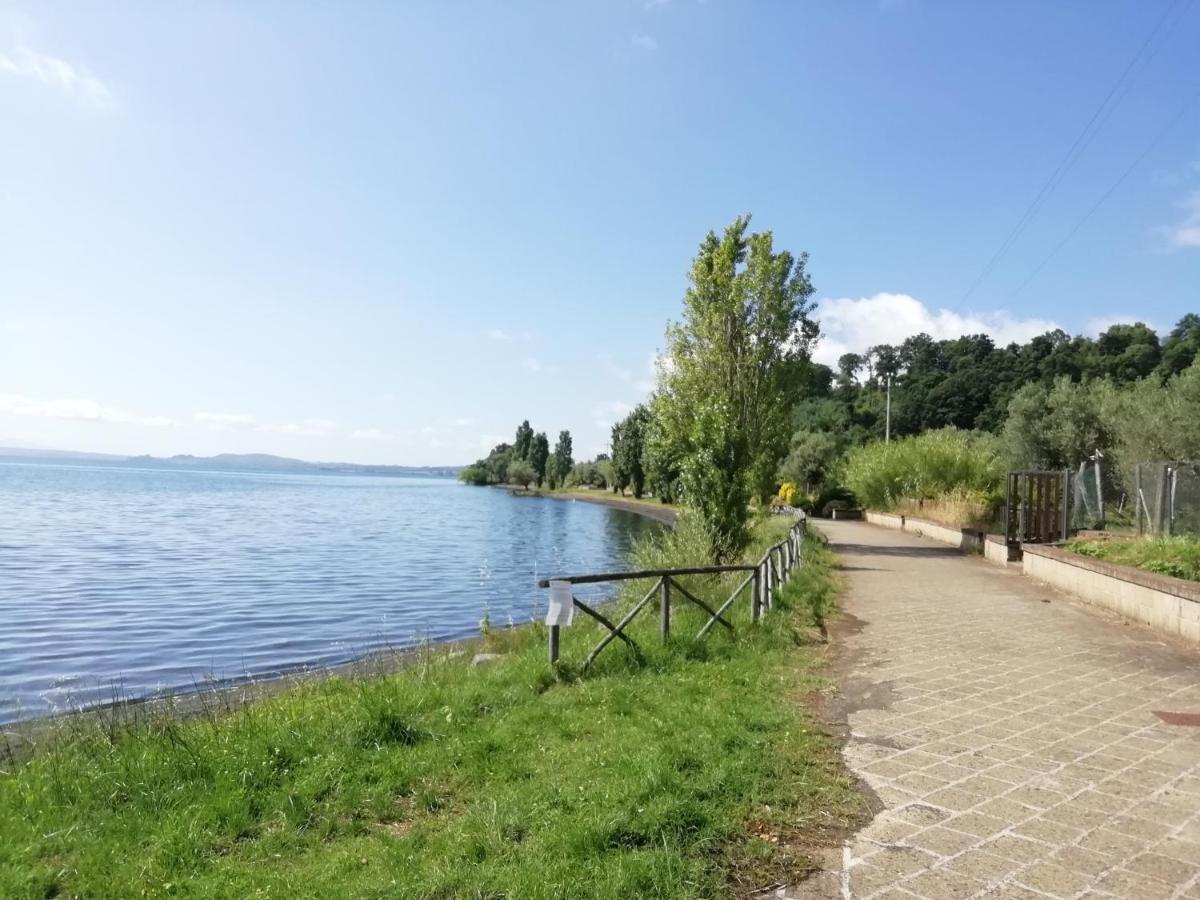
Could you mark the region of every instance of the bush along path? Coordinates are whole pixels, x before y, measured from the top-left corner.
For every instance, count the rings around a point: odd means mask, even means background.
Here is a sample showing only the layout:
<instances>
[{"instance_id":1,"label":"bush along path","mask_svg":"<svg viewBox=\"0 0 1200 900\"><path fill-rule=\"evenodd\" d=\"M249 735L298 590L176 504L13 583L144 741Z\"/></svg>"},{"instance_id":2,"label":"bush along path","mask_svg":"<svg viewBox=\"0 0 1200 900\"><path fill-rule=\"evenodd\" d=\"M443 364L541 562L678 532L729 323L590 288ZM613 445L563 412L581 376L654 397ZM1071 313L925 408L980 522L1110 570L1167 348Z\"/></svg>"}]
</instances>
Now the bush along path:
<instances>
[{"instance_id":1,"label":"bush along path","mask_svg":"<svg viewBox=\"0 0 1200 900\"><path fill-rule=\"evenodd\" d=\"M448 648L429 649L412 667L383 678L318 680L229 712L184 717L163 714L115 728L105 716L85 715L61 723L29 758L0 761L0 897L189 897L692 897L742 895L804 876L823 836L857 816L861 804L829 738L795 701L820 686L818 631L833 593L828 552L810 537L805 560L759 625L750 625L748 606L730 611L735 632L718 629L697 643L681 625L706 614L680 607L678 636L663 646L648 633L638 660L619 646L605 652L587 674L545 663L545 629L539 625L485 635L483 645L503 657L480 667ZM644 567L694 565L707 559L707 538L686 515L678 527L638 546L635 563ZM563 630L564 658L583 658L599 630L581 624ZM757 525L748 558L781 538L788 523L770 520ZM717 578L693 589L709 602L728 593L728 584Z\"/></svg>"}]
</instances>

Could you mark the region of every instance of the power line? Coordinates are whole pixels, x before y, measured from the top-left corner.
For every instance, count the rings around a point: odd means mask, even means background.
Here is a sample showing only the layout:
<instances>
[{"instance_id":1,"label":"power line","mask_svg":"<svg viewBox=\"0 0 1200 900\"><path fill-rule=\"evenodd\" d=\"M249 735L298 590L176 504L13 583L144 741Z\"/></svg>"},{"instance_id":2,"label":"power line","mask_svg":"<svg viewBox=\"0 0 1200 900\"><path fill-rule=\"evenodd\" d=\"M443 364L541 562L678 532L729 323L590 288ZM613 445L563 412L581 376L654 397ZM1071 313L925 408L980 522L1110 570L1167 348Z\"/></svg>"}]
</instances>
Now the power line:
<instances>
[{"instance_id":1,"label":"power line","mask_svg":"<svg viewBox=\"0 0 1200 900\"><path fill-rule=\"evenodd\" d=\"M1200 96L1200 88L1183 103L1176 113L1156 135L1153 139L1084 215L1041 261L1024 281L1009 295L1009 299L1018 295L1041 271L1051 260L1071 239L1087 221L1120 186L1171 130Z\"/></svg>"},{"instance_id":2,"label":"power line","mask_svg":"<svg viewBox=\"0 0 1200 900\"><path fill-rule=\"evenodd\" d=\"M1172 0L1077 137L1048 179L1042 186L1021 217L960 300L960 304L965 302L995 267L1036 215L1044 203L1062 180L1068 170L1087 148L1127 93L1140 62L1148 63L1152 56L1142 59L1171 15L1189 0ZM1168 38L1182 18L1182 15L1175 18L1167 32Z\"/></svg>"}]
</instances>

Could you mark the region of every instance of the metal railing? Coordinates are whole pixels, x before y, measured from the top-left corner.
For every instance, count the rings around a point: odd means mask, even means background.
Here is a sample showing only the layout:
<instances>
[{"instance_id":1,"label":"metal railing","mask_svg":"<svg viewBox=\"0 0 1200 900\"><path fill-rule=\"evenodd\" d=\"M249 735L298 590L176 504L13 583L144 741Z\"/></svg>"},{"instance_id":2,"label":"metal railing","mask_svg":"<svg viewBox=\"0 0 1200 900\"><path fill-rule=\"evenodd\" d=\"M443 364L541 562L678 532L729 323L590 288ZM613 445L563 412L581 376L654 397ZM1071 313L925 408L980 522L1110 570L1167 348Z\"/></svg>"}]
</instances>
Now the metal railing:
<instances>
[{"instance_id":1,"label":"metal railing","mask_svg":"<svg viewBox=\"0 0 1200 900\"><path fill-rule=\"evenodd\" d=\"M640 658L640 648L625 631L635 617L657 597L659 602L660 637L664 643L670 638L672 593L676 592L686 600L709 614L708 620L696 635L697 640L704 638L715 625L720 624L732 634L735 629L725 615L746 589L750 587L751 621L756 622L772 607L774 592L785 584L795 568L801 565L806 521L802 516L789 529L784 539L768 548L757 563L589 574L542 579L538 583L539 588L549 588L552 582L564 582L574 585L627 581L652 578L657 580L648 592L615 624L600 611L572 596L571 602L574 607L606 628L608 632L586 657L583 668L588 669L601 651L616 639L620 639ZM744 571L747 575L720 606L715 609L681 584L679 579L687 576L725 574ZM551 665L559 660L560 625L552 624L548 630L548 654Z\"/></svg>"}]
</instances>

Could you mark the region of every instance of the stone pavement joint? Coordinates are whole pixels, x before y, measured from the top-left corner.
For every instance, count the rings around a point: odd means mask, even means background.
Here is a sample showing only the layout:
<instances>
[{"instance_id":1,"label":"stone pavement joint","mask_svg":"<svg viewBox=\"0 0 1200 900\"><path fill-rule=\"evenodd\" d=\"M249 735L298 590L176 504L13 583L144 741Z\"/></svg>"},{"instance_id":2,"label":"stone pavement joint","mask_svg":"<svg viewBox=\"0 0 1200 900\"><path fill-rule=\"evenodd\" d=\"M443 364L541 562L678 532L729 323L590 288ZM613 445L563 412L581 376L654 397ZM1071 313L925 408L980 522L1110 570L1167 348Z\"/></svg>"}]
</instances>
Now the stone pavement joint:
<instances>
[{"instance_id":1,"label":"stone pavement joint","mask_svg":"<svg viewBox=\"0 0 1200 900\"><path fill-rule=\"evenodd\" d=\"M776 892L779 897L929 898L1200 898L1200 729L1162 720L1154 711L1200 712L1200 655L1191 649L1087 607L1016 573L919 538L859 522L821 522L844 569L843 612L862 627L845 638L842 689L858 698L847 714L846 764L876 795L883 810L809 881Z\"/></svg>"}]
</instances>

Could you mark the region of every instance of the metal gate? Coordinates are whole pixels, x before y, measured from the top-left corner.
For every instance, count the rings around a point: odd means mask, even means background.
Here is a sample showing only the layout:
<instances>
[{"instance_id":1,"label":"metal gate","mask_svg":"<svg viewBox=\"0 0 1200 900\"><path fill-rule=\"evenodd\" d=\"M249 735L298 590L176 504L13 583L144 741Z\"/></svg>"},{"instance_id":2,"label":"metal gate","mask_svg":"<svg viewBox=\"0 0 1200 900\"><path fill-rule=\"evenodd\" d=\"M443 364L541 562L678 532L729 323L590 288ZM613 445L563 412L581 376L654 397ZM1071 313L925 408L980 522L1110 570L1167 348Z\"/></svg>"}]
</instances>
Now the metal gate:
<instances>
[{"instance_id":1,"label":"metal gate","mask_svg":"<svg viewBox=\"0 0 1200 900\"><path fill-rule=\"evenodd\" d=\"M1006 541L1010 551L1018 548L1024 543L1052 543L1068 539L1070 523L1071 475L1070 470L1034 471L1013 471L1008 474L1006 513Z\"/></svg>"}]
</instances>

